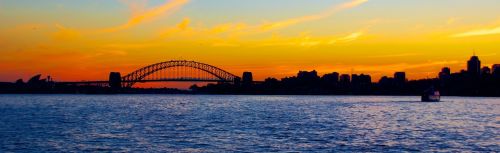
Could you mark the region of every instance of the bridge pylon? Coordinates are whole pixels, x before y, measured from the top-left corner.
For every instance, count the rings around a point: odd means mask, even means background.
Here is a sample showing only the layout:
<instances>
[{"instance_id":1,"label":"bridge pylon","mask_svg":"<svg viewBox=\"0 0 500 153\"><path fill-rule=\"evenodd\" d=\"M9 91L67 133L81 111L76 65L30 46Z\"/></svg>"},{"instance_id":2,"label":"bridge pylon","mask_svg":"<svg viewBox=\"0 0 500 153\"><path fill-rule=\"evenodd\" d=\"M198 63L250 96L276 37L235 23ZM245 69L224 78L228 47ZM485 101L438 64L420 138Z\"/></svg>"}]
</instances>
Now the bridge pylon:
<instances>
[{"instance_id":1,"label":"bridge pylon","mask_svg":"<svg viewBox=\"0 0 500 153\"><path fill-rule=\"evenodd\" d=\"M110 72L109 79L109 85L112 90L118 90L122 88L122 78L120 72Z\"/></svg>"}]
</instances>

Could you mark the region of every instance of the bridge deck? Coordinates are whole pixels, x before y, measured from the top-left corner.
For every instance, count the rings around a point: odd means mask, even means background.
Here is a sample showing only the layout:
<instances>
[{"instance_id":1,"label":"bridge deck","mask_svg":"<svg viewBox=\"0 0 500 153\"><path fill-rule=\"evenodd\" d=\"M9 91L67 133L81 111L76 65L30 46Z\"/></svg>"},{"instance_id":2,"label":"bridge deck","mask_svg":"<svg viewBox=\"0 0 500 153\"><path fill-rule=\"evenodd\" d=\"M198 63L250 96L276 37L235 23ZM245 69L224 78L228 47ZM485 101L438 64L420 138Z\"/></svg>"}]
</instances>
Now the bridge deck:
<instances>
[{"instance_id":1,"label":"bridge deck","mask_svg":"<svg viewBox=\"0 0 500 153\"><path fill-rule=\"evenodd\" d=\"M212 80L208 80L190 79L160 79L158 80L150 80L132 81L122 81L122 83L136 82L140 83L155 82L232 82L230 81ZM106 84L110 82L108 81L77 81L73 82L55 82L58 84Z\"/></svg>"}]
</instances>

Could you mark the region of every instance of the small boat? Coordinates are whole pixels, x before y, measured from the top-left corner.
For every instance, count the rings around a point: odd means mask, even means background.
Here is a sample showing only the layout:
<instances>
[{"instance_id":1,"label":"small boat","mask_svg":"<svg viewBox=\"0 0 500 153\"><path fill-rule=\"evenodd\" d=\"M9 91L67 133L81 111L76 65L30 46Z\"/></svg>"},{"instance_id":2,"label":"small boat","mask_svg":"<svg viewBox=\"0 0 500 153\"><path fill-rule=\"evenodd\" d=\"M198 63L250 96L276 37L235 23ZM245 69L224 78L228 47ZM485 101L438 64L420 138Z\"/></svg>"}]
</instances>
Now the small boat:
<instances>
[{"instance_id":1,"label":"small boat","mask_svg":"<svg viewBox=\"0 0 500 153\"><path fill-rule=\"evenodd\" d=\"M432 86L431 88L423 92L425 93L422 94L421 101L424 102L440 102L440 93L437 89L436 91Z\"/></svg>"}]
</instances>

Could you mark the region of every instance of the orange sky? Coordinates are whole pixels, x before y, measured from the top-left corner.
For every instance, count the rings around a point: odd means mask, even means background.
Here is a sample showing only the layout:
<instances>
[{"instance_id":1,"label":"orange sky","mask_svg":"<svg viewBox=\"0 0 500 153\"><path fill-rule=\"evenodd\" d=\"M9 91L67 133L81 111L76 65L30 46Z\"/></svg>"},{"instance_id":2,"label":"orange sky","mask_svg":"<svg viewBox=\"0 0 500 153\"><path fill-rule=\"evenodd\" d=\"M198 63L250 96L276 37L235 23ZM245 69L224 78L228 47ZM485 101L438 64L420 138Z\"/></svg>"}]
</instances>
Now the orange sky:
<instances>
[{"instance_id":1,"label":"orange sky","mask_svg":"<svg viewBox=\"0 0 500 153\"><path fill-rule=\"evenodd\" d=\"M146 65L169 60L192 60L213 65L238 75L245 71L252 71L256 79L261 80L269 76L278 78L295 75L299 70L317 70L321 74L333 72L348 73L367 73L372 75L376 82L382 75L392 75L396 71L407 71L409 79L415 79L436 76L441 67L448 66L455 72L465 68L465 63L475 50L485 66L500 63L500 8L500 1L494 0L475 1L471 0L412 0L404 1L378 0L329 0L313 2L308 0L257 0L253 1L215 0L112 0L103 2L98 0L80 1L56 1L36 0L16 1L0 0L0 71L0 81L14 81L18 78L27 78L39 73L52 76L57 80L71 81L86 80L106 80L110 71L119 71L124 75Z\"/></svg>"}]
</instances>

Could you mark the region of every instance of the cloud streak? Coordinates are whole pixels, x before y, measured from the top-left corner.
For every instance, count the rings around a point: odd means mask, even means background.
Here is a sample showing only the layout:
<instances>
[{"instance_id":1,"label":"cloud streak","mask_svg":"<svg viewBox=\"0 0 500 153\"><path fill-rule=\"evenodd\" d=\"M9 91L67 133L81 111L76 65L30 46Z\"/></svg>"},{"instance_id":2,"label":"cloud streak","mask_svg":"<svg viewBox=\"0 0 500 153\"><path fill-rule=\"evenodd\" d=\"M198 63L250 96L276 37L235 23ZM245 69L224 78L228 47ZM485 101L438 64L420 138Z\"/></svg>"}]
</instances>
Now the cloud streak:
<instances>
[{"instance_id":1,"label":"cloud streak","mask_svg":"<svg viewBox=\"0 0 500 153\"><path fill-rule=\"evenodd\" d=\"M67 28L59 24L57 24L55 25L58 30L57 32L53 33L52 38L53 36L53 39L61 41L65 41L74 40L80 37L81 35L81 33L75 30Z\"/></svg>"},{"instance_id":2,"label":"cloud streak","mask_svg":"<svg viewBox=\"0 0 500 153\"><path fill-rule=\"evenodd\" d=\"M143 12L146 8L148 0L118 0L122 3L128 6L132 14L132 16L134 16Z\"/></svg>"},{"instance_id":3,"label":"cloud streak","mask_svg":"<svg viewBox=\"0 0 500 153\"><path fill-rule=\"evenodd\" d=\"M340 4L333 5L326 10L319 13L315 14L292 18L276 21L270 23L266 23L251 25L244 23L226 23L220 24L210 28L190 28L190 30L183 30L178 27L170 27L160 33L160 38L164 38L172 35L179 32L185 32L202 34L206 35L210 35L227 34L228 36L232 36L253 35L257 34L285 28L302 23L323 19L333 15L338 12L348 9L356 7L368 2L368 0L350 0L350 1ZM340 41L345 41L343 42L351 41L356 39L364 33L356 33L352 35L344 40L337 40Z\"/></svg>"},{"instance_id":4,"label":"cloud streak","mask_svg":"<svg viewBox=\"0 0 500 153\"><path fill-rule=\"evenodd\" d=\"M356 40L363 35L364 35L364 32L354 32L356 33L352 33L344 37L336 39L330 41L329 44L346 43L351 42Z\"/></svg>"},{"instance_id":5,"label":"cloud streak","mask_svg":"<svg viewBox=\"0 0 500 153\"><path fill-rule=\"evenodd\" d=\"M458 38L465 37L479 36L490 35L500 34L500 26L497 27L488 29L483 29L473 30L461 33L456 34L451 36L452 37Z\"/></svg>"},{"instance_id":6,"label":"cloud streak","mask_svg":"<svg viewBox=\"0 0 500 153\"><path fill-rule=\"evenodd\" d=\"M287 27L301 23L306 22L318 20L331 16L336 13L343 10L353 8L357 6L361 5L369 1L367 0L352 0L352 1L338 5L335 5L328 9L318 14L316 14L305 16L294 18L284 20L262 25L260 28L265 31L270 30L278 29Z\"/></svg>"},{"instance_id":7,"label":"cloud streak","mask_svg":"<svg viewBox=\"0 0 500 153\"><path fill-rule=\"evenodd\" d=\"M394 54L382 55L370 56L366 58L389 58L400 57L404 57L415 56L420 55L422 54L414 53L405 53L401 54Z\"/></svg>"},{"instance_id":8,"label":"cloud streak","mask_svg":"<svg viewBox=\"0 0 500 153\"><path fill-rule=\"evenodd\" d=\"M281 37L264 40L260 41L257 46L265 47L266 46L290 46L309 47L313 47L323 45L342 45L350 43L357 40L364 35L364 32L358 31L360 32L355 32L348 34L348 35L336 38L316 38L305 35L300 37L283 38Z\"/></svg>"},{"instance_id":9,"label":"cloud streak","mask_svg":"<svg viewBox=\"0 0 500 153\"><path fill-rule=\"evenodd\" d=\"M145 11L137 11L138 7L137 6L136 8L137 4L133 4L131 3L129 7L131 7L133 12L132 16L128 21L127 23L114 27L103 30L105 32L113 32L128 29L132 27L147 21L149 21L157 17L166 13L172 13L181 8L189 2L189 0L170 0L159 6Z\"/></svg>"}]
</instances>

